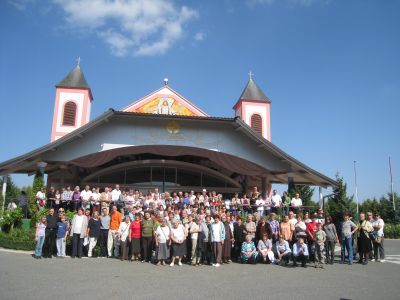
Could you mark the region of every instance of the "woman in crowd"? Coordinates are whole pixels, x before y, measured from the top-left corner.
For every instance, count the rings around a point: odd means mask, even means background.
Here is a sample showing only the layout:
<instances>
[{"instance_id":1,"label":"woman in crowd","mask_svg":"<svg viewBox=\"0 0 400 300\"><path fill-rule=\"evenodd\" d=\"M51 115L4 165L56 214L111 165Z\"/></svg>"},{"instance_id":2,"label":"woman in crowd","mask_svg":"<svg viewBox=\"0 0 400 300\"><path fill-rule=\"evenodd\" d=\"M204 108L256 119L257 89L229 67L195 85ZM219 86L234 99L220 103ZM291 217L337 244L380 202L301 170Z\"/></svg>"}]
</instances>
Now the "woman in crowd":
<instances>
[{"instance_id":1,"label":"woman in crowd","mask_svg":"<svg viewBox=\"0 0 400 300\"><path fill-rule=\"evenodd\" d=\"M89 240L88 257L92 257L92 252L97 243L100 233L101 222L99 218L99 213L96 211L93 212L93 216L89 221L88 226L87 235L89 238Z\"/></svg>"},{"instance_id":2,"label":"woman in crowd","mask_svg":"<svg viewBox=\"0 0 400 300\"><path fill-rule=\"evenodd\" d=\"M267 221L266 217L264 216L262 216L256 227L256 231L255 238L256 242L263 239L264 234L267 234L268 239L270 239L272 235L272 231L270 225Z\"/></svg>"},{"instance_id":3,"label":"woman in crowd","mask_svg":"<svg viewBox=\"0 0 400 300\"><path fill-rule=\"evenodd\" d=\"M245 226L246 231L245 233L249 236L250 236L252 240L254 240L256 231L256 225L254 221L253 220L253 215L249 214L247 217L247 222Z\"/></svg>"},{"instance_id":4,"label":"woman in crowd","mask_svg":"<svg viewBox=\"0 0 400 300\"><path fill-rule=\"evenodd\" d=\"M374 233L376 237L375 241L373 242L374 254L374 260L377 262L384 262L385 257L384 248L384 222L381 218L379 212L375 212L377 213L374 213L374 220L372 224L374 229Z\"/></svg>"},{"instance_id":5,"label":"woman in crowd","mask_svg":"<svg viewBox=\"0 0 400 300\"><path fill-rule=\"evenodd\" d=\"M274 263L275 259L274 253L272 249L272 240L268 238L268 234L266 233L264 233L262 239L261 238L258 242L257 248L259 252L260 259L265 263Z\"/></svg>"},{"instance_id":6,"label":"woman in crowd","mask_svg":"<svg viewBox=\"0 0 400 300\"><path fill-rule=\"evenodd\" d=\"M33 256L37 259L41 259L43 246L45 240L46 220L47 220L46 216L42 216L40 219L39 224L38 222L36 226L35 239L36 243L35 252L35 256Z\"/></svg>"},{"instance_id":7,"label":"woman in crowd","mask_svg":"<svg viewBox=\"0 0 400 300\"><path fill-rule=\"evenodd\" d=\"M292 253L288 243L285 239L283 235L279 235L279 240L276 244L277 260L275 261L281 265L287 266L288 262L289 263Z\"/></svg>"},{"instance_id":8,"label":"woman in crowd","mask_svg":"<svg viewBox=\"0 0 400 300\"><path fill-rule=\"evenodd\" d=\"M253 241L251 240L253 239L251 235L247 235L246 237L246 241L244 242L243 243L241 249L241 262L245 264L246 263L256 264L257 260L258 253L255 246Z\"/></svg>"},{"instance_id":9,"label":"woman in crowd","mask_svg":"<svg viewBox=\"0 0 400 300\"><path fill-rule=\"evenodd\" d=\"M306 225L303 221L302 215L300 212L297 216L297 223L295 224L294 239L295 239L294 242L300 237L305 238L307 237L306 230Z\"/></svg>"},{"instance_id":10,"label":"woman in crowd","mask_svg":"<svg viewBox=\"0 0 400 300\"><path fill-rule=\"evenodd\" d=\"M121 261L126 260L128 260L129 244L129 238L130 232L129 234L130 228L130 219L129 215L126 215L123 221L120 223L118 231L118 240L120 241L121 253Z\"/></svg>"},{"instance_id":11,"label":"woman in crowd","mask_svg":"<svg viewBox=\"0 0 400 300\"><path fill-rule=\"evenodd\" d=\"M153 220L151 217L150 211L146 211L144 214L144 217L142 221L141 228L141 238L142 254L143 254L142 258L142 262L150 262L151 260L152 248L152 241L154 233L154 229L155 225Z\"/></svg>"},{"instance_id":12,"label":"woman in crowd","mask_svg":"<svg viewBox=\"0 0 400 300\"><path fill-rule=\"evenodd\" d=\"M74 211L77 211L80 206L81 206L81 202L80 187L78 186L76 186L73 192L72 197L72 207Z\"/></svg>"},{"instance_id":13,"label":"woman in crowd","mask_svg":"<svg viewBox=\"0 0 400 300\"><path fill-rule=\"evenodd\" d=\"M222 222L225 228L225 236L222 253L222 262L227 264L231 262L231 258L232 244L234 240L233 233L230 226L230 223L227 216L223 215L222 218Z\"/></svg>"},{"instance_id":14,"label":"woman in crowd","mask_svg":"<svg viewBox=\"0 0 400 300\"><path fill-rule=\"evenodd\" d=\"M170 264L171 267L175 265L175 260L178 259L178 265L182 267L182 259L183 257L186 253L186 242L187 232L185 228L181 223L180 225L178 220L174 219L172 222L172 226L170 236L171 241L172 245L172 260Z\"/></svg>"},{"instance_id":15,"label":"woman in crowd","mask_svg":"<svg viewBox=\"0 0 400 300\"><path fill-rule=\"evenodd\" d=\"M280 233L284 238L287 242L291 243L293 234L292 227L289 221L289 216L287 215L285 215L283 221L280 225Z\"/></svg>"},{"instance_id":16,"label":"woman in crowd","mask_svg":"<svg viewBox=\"0 0 400 300\"><path fill-rule=\"evenodd\" d=\"M131 261L137 261L139 258L140 253L141 249L141 230L142 232L141 226L142 222L141 221L141 217L140 213L136 213L133 220L130 225L130 238L129 236L131 251Z\"/></svg>"},{"instance_id":17,"label":"woman in crowd","mask_svg":"<svg viewBox=\"0 0 400 300\"><path fill-rule=\"evenodd\" d=\"M345 251L347 248L348 257L348 261L349 265L352 265L353 261L353 235L357 229L357 226L350 220L349 215L346 211L344 214L343 212L343 221L341 224L341 259L340 264L344 263L346 255L345 256Z\"/></svg>"},{"instance_id":18,"label":"woman in crowd","mask_svg":"<svg viewBox=\"0 0 400 300\"><path fill-rule=\"evenodd\" d=\"M170 230L165 219L163 218L162 217L160 224L157 228L155 232L155 240L157 248L157 266L164 265L165 265L165 260L167 260L170 256Z\"/></svg>"},{"instance_id":19,"label":"woman in crowd","mask_svg":"<svg viewBox=\"0 0 400 300\"><path fill-rule=\"evenodd\" d=\"M78 214L74 216L73 220L72 221L70 235L73 238L72 243L72 253L71 258L76 258L74 257L82 258L83 246L83 241L87 234L88 219L87 218L83 213L83 209L82 208L78 208Z\"/></svg>"},{"instance_id":20,"label":"woman in crowd","mask_svg":"<svg viewBox=\"0 0 400 300\"><path fill-rule=\"evenodd\" d=\"M359 263L367 266L369 257L368 256L372 249L371 239L369 238L369 234L372 233L373 229L372 224L368 221L365 218L365 213L360 213L359 218L360 221L358 226L357 227L357 247L359 255Z\"/></svg>"},{"instance_id":21,"label":"woman in crowd","mask_svg":"<svg viewBox=\"0 0 400 300\"><path fill-rule=\"evenodd\" d=\"M337 233L336 228L332 221L332 217L328 216L324 225L324 230L326 233L326 255L327 263L329 264L333 264L334 260L334 258L335 244L339 242L338 236Z\"/></svg>"},{"instance_id":22,"label":"woman in crowd","mask_svg":"<svg viewBox=\"0 0 400 300\"><path fill-rule=\"evenodd\" d=\"M273 211L270 215L270 219L268 222L271 228L272 235L271 238L273 244L275 244L277 241L279 236L280 230L280 225L278 221L276 219L276 215Z\"/></svg>"}]
</instances>

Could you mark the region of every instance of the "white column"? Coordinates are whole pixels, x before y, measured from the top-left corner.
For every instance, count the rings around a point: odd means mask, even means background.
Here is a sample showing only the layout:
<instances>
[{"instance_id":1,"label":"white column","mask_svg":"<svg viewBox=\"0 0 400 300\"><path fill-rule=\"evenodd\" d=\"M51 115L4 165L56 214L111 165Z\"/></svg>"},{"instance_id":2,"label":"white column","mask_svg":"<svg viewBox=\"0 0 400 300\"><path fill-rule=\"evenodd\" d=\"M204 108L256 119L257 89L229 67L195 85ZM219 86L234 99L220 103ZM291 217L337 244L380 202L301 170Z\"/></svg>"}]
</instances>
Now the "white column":
<instances>
[{"instance_id":1,"label":"white column","mask_svg":"<svg viewBox=\"0 0 400 300\"><path fill-rule=\"evenodd\" d=\"M319 196L320 208L323 208L323 194L322 189L323 189L320 185L319 187Z\"/></svg>"},{"instance_id":2,"label":"white column","mask_svg":"<svg viewBox=\"0 0 400 300\"><path fill-rule=\"evenodd\" d=\"M7 182L7 175L4 175L3 178L3 182L2 193L3 201L1 211L4 212L5 204L6 200L6 196Z\"/></svg>"}]
</instances>

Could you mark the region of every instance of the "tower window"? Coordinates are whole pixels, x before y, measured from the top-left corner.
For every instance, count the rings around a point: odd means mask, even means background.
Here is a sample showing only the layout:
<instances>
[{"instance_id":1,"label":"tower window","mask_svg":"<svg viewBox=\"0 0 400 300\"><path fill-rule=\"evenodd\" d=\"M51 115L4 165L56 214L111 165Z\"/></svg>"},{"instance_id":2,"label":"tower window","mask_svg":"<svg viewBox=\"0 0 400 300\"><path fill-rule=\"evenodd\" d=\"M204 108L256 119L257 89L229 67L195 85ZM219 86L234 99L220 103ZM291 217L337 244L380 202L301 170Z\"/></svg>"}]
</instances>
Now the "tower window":
<instances>
[{"instance_id":1,"label":"tower window","mask_svg":"<svg viewBox=\"0 0 400 300\"><path fill-rule=\"evenodd\" d=\"M253 114L251 117L251 127L253 130L261 135L262 135L262 117L258 114Z\"/></svg>"},{"instance_id":2,"label":"tower window","mask_svg":"<svg viewBox=\"0 0 400 300\"><path fill-rule=\"evenodd\" d=\"M64 109L63 120L62 125L65 126L75 126L76 112L77 107L75 103L71 101L70 101L65 104Z\"/></svg>"}]
</instances>

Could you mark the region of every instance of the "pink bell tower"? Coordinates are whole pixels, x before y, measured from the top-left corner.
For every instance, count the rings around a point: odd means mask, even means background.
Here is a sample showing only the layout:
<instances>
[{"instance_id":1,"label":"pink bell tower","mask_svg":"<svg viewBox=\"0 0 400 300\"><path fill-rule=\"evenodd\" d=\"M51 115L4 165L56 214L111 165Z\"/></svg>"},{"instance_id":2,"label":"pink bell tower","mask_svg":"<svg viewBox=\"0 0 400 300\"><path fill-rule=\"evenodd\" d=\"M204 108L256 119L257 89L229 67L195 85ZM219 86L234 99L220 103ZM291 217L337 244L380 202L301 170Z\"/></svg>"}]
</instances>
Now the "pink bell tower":
<instances>
[{"instance_id":1,"label":"pink bell tower","mask_svg":"<svg viewBox=\"0 0 400 300\"><path fill-rule=\"evenodd\" d=\"M270 100L257 85L252 78L253 73L249 72L249 80L246 86L237 102L233 108L235 112L235 116L238 116L256 132L269 141L271 141L270 116Z\"/></svg>"},{"instance_id":2,"label":"pink bell tower","mask_svg":"<svg viewBox=\"0 0 400 300\"><path fill-rule=\"evenodd\" d=\"M84 125L88 123L90 120L91 105L93 100L91 89L88 84L80 67L80 60L78 57L78 64L63 80L56 85L56 93L51 138L51 142L56 140Z\"/></svg>"}]
</instances>

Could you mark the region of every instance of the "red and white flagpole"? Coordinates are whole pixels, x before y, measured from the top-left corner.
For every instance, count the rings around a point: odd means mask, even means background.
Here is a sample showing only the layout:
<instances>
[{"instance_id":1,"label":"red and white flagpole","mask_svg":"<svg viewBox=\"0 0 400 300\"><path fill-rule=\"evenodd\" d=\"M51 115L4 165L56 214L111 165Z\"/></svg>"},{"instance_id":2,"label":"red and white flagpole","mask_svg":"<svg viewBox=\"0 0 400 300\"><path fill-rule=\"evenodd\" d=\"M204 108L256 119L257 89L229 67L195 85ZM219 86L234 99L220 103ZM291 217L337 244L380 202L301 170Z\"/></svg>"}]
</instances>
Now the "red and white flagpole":
<instances>
[{"instance_id":1,"label":"red and white flagpole","mask_svg":"<svg viewBox=\"0 0 400 300\"><path fill-rule=\"evenodd\" d=\"M389 155L389 170L390 174L391 190L392 200L393 206L393 210L395 210L395 200L394 196L393 179L392 172L391 159Z\"/></svg>"}]
</instances>

